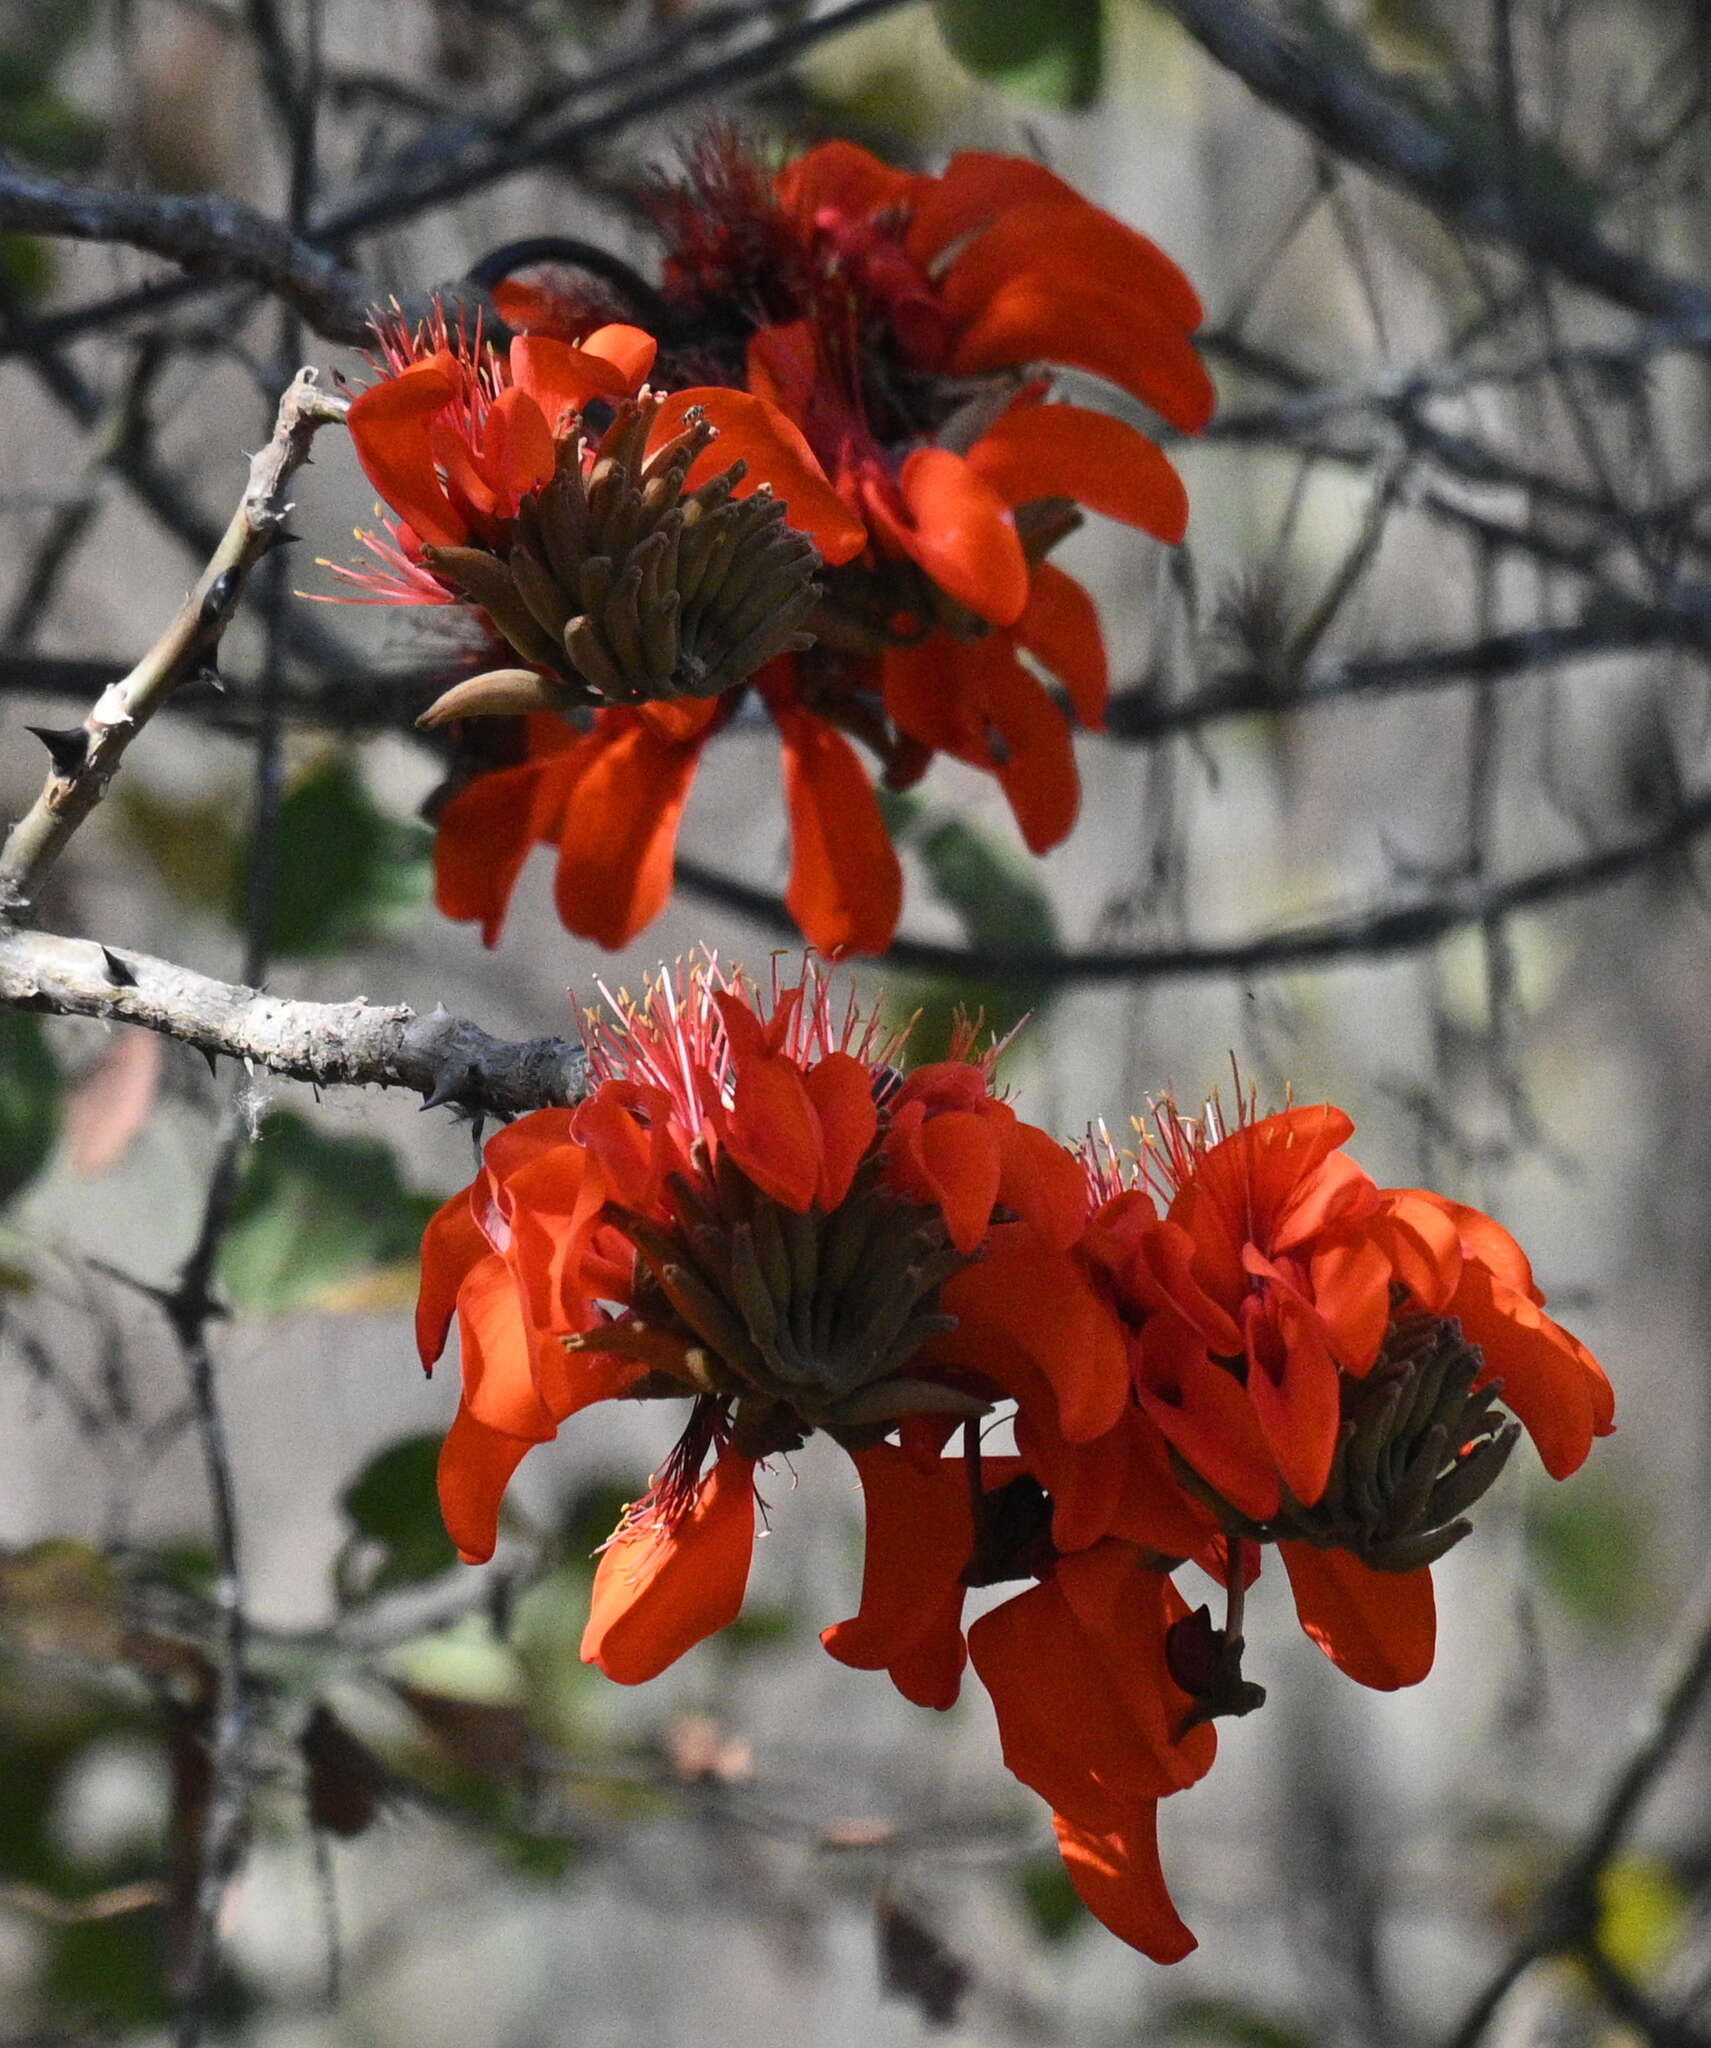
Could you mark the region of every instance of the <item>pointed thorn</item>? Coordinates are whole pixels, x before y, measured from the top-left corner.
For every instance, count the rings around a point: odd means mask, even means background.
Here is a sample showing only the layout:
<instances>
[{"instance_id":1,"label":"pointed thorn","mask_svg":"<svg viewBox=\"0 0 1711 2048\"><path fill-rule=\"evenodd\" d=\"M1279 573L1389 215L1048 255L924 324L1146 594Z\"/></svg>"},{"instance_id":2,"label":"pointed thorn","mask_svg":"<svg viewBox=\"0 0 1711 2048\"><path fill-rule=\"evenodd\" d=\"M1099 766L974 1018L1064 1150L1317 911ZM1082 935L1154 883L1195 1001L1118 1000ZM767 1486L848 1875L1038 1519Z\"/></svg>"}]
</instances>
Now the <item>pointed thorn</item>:
<instances>
[{"instance_id":1,"label":"pointed thorn","mask_svg":"<svg viewBox=\"0 0 1711 2048\"><path fill-rule=\"evenodd\" d=\"M441 1107L461 1105L470 1082L474 1079L472 1070L466 1067L456 1072L444 1075L437 1080L420 1105L423 1112Z\"/></svg>"},{"instance_id":2,"label":"pointed thorn","mask_svg":"<svg viewBox=\"0 0 1711 2048\"><path fill-rule=\"evenodd\" d=\"M84 726L62 729L31 725L25 728L48 749L54 774L69 780L81 771L87 757L91 737Z\"/></svg>"},{"instance_id":3,"label":"pointed thorn","mask_svg":"<svg viewBox=\"0 0 1711 2048\"><path fill-rule=\"evenodd\" d=\"M137 987L137 976L128 964L103 944L101 950L109 981L116 987Z\"/></svg>"}]
</instances>

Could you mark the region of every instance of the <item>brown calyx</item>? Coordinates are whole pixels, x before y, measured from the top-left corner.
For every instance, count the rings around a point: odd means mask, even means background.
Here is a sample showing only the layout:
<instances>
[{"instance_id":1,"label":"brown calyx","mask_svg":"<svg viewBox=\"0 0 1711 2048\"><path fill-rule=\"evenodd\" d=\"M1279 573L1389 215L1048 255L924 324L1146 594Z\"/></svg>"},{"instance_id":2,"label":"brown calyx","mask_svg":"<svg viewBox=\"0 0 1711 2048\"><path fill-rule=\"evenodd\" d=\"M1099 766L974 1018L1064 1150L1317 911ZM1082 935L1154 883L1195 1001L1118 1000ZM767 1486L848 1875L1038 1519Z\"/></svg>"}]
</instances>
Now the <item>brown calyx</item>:
<instances>
[{"instance_id":1,"label":"brown calyx","mask_svg":"<svg viewBox=\"0 0 1711 2048\"><path fill-rule=\"evenodd\" d=\"M818 593L819 556L810 539L786 524L784 504L764 485L743 499L734 496L747 471L741 460L689 492L684 487L692 463L718 438L709 421L692 411L681 433L649 457L646 444L663 399L651 394L621 403L593 452L579 430L560 443L555 478L520 505L503 548L428 547L424 557L439 580L485 612L528 669L496 671L448 691L418 722L431 727L452 718L715 696L736 686L773 657L812 644L804 625Z\"/></svg>"},{"instance_id":2,"label":"brown calyx","mask_svg":"<svg viewBox=\"0 0 1711 2048\"><path fill-rule=\"evenodd\" d=\"M909 1375L906 1368L930 1338L955 1324L939 1307L940 1288L968 1259L951 1245L940 1213L899 1198L882 1184L883 1161L870 1155L836 1210L799 1213L765 1195L722 1151L716 1161L698 1144L695 1177L673 1176L669 1222L615 1209L612 1217L638 1250L638 1297L629 1315L568 1341L571 1348L623 1353L675 1374L685 1389L730 1400L731 1443L746 1457L794 1448L818 1428L852 1449L876 1442L906 1413L980 1415L989 1403L969 1391Z\"/></svg>"}]
</instances>

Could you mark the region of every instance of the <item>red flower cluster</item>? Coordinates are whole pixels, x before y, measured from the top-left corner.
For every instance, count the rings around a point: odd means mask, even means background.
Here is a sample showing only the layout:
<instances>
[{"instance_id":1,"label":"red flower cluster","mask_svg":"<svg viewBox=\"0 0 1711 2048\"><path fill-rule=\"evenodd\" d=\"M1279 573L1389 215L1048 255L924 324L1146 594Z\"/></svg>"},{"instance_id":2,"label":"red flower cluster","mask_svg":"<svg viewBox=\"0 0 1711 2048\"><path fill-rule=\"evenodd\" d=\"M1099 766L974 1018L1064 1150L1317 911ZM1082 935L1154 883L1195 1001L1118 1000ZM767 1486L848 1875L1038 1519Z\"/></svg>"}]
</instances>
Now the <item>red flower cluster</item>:
<instances>
[{"instance_id":1,"label":"red flower cluster","mask_svg":"<svg viewBox=\"0 0 1711 2048\"><path fill-rule=\"evenodd\" d=\"M436 1217L426 1238L419 1336L429 1363L459 1320L464 1394L440 1467L446 1522L467 1558L492 1554L503 1488L528 1448L593 1400L675 1398L690 1404L682 1435L600 1559L583 1655L625 1683L649 1678L740 1611L754 1542L757 1470L819 1429L848 1450L863 1485L868 1537L858 1611L822 1633L827 1651L931 1708L949 1707L970 1661L994 1703L1006 1765L1051 1806L1067 1870L1090 1910L1127 1941L1163 1961L1193 1947L1159 1868L1156 1807L1211 1768L1218 1718L1252 1711L1265 1696L1242 1672L1241 1615L1266 1545L1278 1545L1304 1629L1350 1676L1379 1688L1417 1682L1433 1661L1432 1561L1456 1542L1524 1426L1553 1476L1567 1476L1613 1423L1610 1386L1586 1348L1547 1316L1523 1253L1489 1217L1427 1191L1379 1188L1341 1148L1353 1126L1331 1106L1192 1124L1165 1106L1141 1164L1063 1148L992 1093L990 1052L898 1073L898 1046L832 1002L815 972L761 1002L707 964L590 1027L591 1094L575 1109L537 1112L490 1141L481 1177ZM1221 1626L1175 1584L1190 1565L1224 1589ZM964 1624L970 1591L1018 1582L1021 1589ZM995 1457L984 1444L1001 1407L1015 1447Z\"/></svg>"},{"instance_id":2,"label":"red flower cluster","mask_svg":"<svg viewBox=\"0 0 1711 2048\"><path fill-rule=\"evenodd\" d=\"M1156 246L1031 161L966 153L937 178L896 171L850 143L823 144L770 178L727 137L698 152L684 181L654 195L665 251L662 295L673 338L653 375L663 387L685 386L722 435L711 461L741 453L768 476L781 433L831 479L844 520L803 517L827 564L819 601L803 625L812 650L780 655L755 680L780 736L794 853L786 900L812 943L828 953L885 950L901 912L901 872L855 740L870 750L890 787L907 787L944 751L996 777L1029 847L1043 853L1069 833L1080 798L1069 724L1042 676L1055 677L1084 727L1103 723L1108 671L1097 615L1086 590L1044 557L1089 508L1174 544L1189 514L1181 479L1153 441L1108 413L1050 399L1041 363L1076 367L1128 391L1182 431L1199 431L1212 413L1213 389L1190 339L1202 312L1188 280ZM543 836L562 845L558 906L570 929L616 947L658 912L669 888L679 825L701 750L731 709L725 698L686 705L600 706L580 740L555 719L530 725L526 765L476 779L439 818L440 903L454 917L478 917L493 940L526 845ZM417 364L359 402L354 429L410 418L410 504L440 503L469 469L450 438L417 427L416 392L451 377L439 354L432 372ZM526 354L554 339L583 358L614 354L591 300L547 283L509 281L494 294ZM736 441L710 390L737 386L765 423L766 449ZM364 453L370 476L398 511L396 466Z\"/></svg>"}]
</instances>

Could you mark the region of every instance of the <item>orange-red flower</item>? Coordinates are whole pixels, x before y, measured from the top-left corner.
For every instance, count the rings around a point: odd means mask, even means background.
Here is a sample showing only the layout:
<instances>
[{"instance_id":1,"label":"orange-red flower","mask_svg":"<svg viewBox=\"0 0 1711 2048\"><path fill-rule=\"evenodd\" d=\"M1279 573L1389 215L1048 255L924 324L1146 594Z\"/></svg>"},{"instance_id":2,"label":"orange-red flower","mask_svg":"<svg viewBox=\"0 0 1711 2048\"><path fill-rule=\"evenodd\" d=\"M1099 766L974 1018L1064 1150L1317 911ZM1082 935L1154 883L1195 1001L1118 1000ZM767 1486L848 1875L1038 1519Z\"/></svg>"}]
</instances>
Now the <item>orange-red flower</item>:
<instances>
[{"instance_id":1,"label":"orange-red flower","mask_svg":"<svg viewBox=\"0 0 1711 2048\"><path fill-rule=\"evenodd\" d=\"M1524 1426L1560 1478L1613 1426L1609 1383L1586 1349L1547 1315L1523 1253L1491 1218L1426 1190L1380 1188L1343 1150L1352 1124L1330 1105L1191 1123L1166 1101L1140 1167L1092 1146L1077 1158L1016 1117L965 1040L947 1060L901 1075L888 1042L807 972L766 1001L707 962L588 1023L592 1093L575 1109L537 1112L491 1141L477 1182L433 1219L425 1245L418 1334L430 1361L458 1320L464 1393L440 1465L445 1520L467 1558L492 1553L504 1488L527 1449L597 1399L676 1399L689 1405L677 1442L602 1554L583 1653L621 1683L644 1682L740 1612L754 1547L757 1481L767 1461L821 1430L849 1451L864 1494L867 1542L857 1612L822 1632L829 1654L936 1710L951 1706L970 1662L993 1702L1005 1763L1050 1806L1066 1870L1089 1909L1124 1940L1164 1962L1193 1948L1158 1861L1157 1806L1211 1768L1218 1720L1264 1703L1242 1669L1245 1599L1275 1543L1304 1629L1347 1673L1375 1688L1415 1683L1431 1666L1436 1622L1430 1564L1458 1539ZM1222 1589L1221 1625L1175 1584L1190 1562ZM970 1592L1022 1586L966 1623ZM1015 1447L991 1454L986 1430L1011 1423Z\"/></svg>"},{"instance_id":2,"label":"orange-red flower","mask_svg":"<svg viewBox=\"0 0 1711 2048\"><path fill-rule=\"evenodd\" d=\"M1096 610L1084 588L1044 557L1089 508L1172 543L1182 538L1189 507L1178 473L1153 441L1109 413L1049 398L1041 363L1080 369L1128 391L1178 428L1197 432L1212 412L1213 389L1190 338L1202 315L1191 285L1156 246L1032 162L971 152L937 178L896 171L848 142L816 147L770 179L726 136L695 155L686 179L655 194L674 338L656 378L741 385L798 430L865 536L859 554L825 552L831 569L810 626L816 647L767 671L759 690L780 731L795 856L786 900L812 942L826 951L883 951L900 913L900 872L854 739L870 749L893 787L914 782L941 751L995 776L1032 851L1046 852L1071 830L1080 797L1070 726L1043 677L1054 677L1083 726L1103 723L1108 671ZM681 810L698 753L722 714L699 706L695 732L641 733L652 710L600 712L595 730L549 778L556 789L598 774L600 805L572 795L556 813L562 841L613 847L588 858L599 879L581 897L561 884L558 905L570 928L613 945L632 935L663 902ZM505 318L530 335L580 336L593 316L591 302L552 284L510 280L495 291ZM441 821L462 881L442 899L480 905L491 938L510 883L470 886L483 841L472 825L500 801L488 793ZM613 835L612 813L637 808L649 826ZM507 849L530 836L515 826L501 835Z\"/></svg>"},{"instance_id":3,"label":"orange-red flower","mask_svg":"<svg viewBox=\"0 0 1711 2048\"><path fill-rule=\"evenodd\" d=\"M1165 1104L1152 1151L1166 1206L1108 1156L1089 1159L1094 1206L1075 1258L1124 1329L1133 1395L1108 1437L1076 1444L1041 1404L1022 1418L1018 1441L1054 1499L1054 1538L1064 1547L1116 1533L1174 1555L1200 1557L1221 1538L1278 1543L1305 1630L1352 1676L1381 1688L1414 1683L1430 1668L1436 1631L1429 1565L1468 1530L1463 1515L1498 1474L1517 1432L1496 1410L1499 1396L1531 1436L1552 1476L1565 1477L1613 1425L1610 1385L1586 1347L1547 1316L1523 1254L1503 1228L1478 1212L1422 1190L1381 1190L1341 1148L1354 1126L1326 1104L1241 1122L1225 1134L1214 1109L1196 1125Z\"/></svg>"},{"instance_id":4,"label":"orange-red flower","mask_svg":"<svg viewBox=\"0 0 1711 2048\"><path fill-rule=\"evenodd\" d=\"M686 1400L691 1412L679 1442L602 1558L584 1653L625 1683L649 1677L738 1611L753 1544L755 1468L820 1429L856 1453L864 1482L882 1494L894 1475L882 1440L915 1418L945 1433L988 1409L997 1387L927 1355L944 1324L942 1283L977 1255L1000 1205L1023 1204L1053 1236L1072 1234L1080 1204L1077 1166L990 1094L991 1058L968 1050L904 1079L888 1064L896 1045L851 1011L835 1014L824 982L812 972L760 1005L745 985L705 963L588 1026L592 1092L576 1109L535 1112L489 1141L480 1177L432 1220L425 1243L418 1329L424 1361L438 1357L455 1314L462 1339L463 1398L441 1461L441 1500L453 1539L472 1562L492 1554L504 1488L527 1450L590 1401L620 1397ZM926 1629L944 1602L922 1579L904 1598ZM880 1543L863 1601L870 1610L896 1547ZM966 1543L949 1558L953 1576L970 1560Z\"/></svg>"}]
</instances>

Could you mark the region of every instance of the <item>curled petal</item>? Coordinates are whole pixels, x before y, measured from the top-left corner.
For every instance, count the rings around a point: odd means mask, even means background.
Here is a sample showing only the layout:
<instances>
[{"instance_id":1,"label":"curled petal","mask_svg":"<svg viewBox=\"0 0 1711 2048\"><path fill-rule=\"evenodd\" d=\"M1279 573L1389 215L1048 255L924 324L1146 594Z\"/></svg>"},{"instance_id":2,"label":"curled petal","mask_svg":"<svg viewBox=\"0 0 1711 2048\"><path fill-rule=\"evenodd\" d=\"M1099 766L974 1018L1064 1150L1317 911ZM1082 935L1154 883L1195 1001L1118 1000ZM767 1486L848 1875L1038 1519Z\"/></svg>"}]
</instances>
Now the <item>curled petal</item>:
<instances>
[{"instance_id":1,"label":"curled petal","mask_svg":"<svg viewBox=\"0 0 1711 2048\"><path fill-rule=\"evenodd\" d=\"M943 448L916 449L904 460L898 484L911 516L911 526L895 526L893 536L949 595L992 624L1009 625L1019 617L1028 599L1029 575L1026 557L1005 501L969 460Z\"/></svg>"},{"instance_id":2,"label":"curled petal","mask_svg":"<svg viewBox=\"0 0 1711 2048\"><path fill-rule=\"evenodd\" d=\"M465 1563L480 1564L491 1558L497 1542L498 1514L509 1480L536 1439L509 1435L479 1421L465 1405L459 1410L443 1444L438 1464L438 1490L442 1515L447 1531Z\"/></svg>"},{"instance_id":3,"label":"curled petal","mask_svg":"<svg viewBox=\"0 0 1711 2048\"><path fill-rule=\"evenodd\" d=\"M1055 1397L1060 1434L1071 1442L1087 1442L1115 1428L1127 1402L1129 1385L1128 1358L1117 1321L1087 1284L1073 1260L1040 1241L1023 1225L1001 1225L994 1230L982 1258L947 1281L943 1297L947 1311L958 1317L957 1356L972 1361L979 1358L987 1332L994 1338L994 1370L999 1370L1005 1344L1015 1347L1043 1374Z\"/></svg>"},{"instance_id":4,"label":"curled petal","mask_svg":"<svg viewBox=\"0 0 1711 2048\"><path fill-rule=\"evenodd\" d=\"M587 349L544 335L519 334L510 344L509 363L514 385L533 399L553 437L563 437L592 398L621 399L633 388L613 363Z\"/></svg>"},{"instance_id":5,"label":"curled petal","mask_svg":"<svg viewBox=\"0 0 1711 2048\"><path fill-rule=\"evenodd\" d=\"M1464 1265L1461 1282L1449 1309L1485 1356L1485 1378L1502 1378L1502 1399L1530 1434L1548 1473L1564 1479L1583 1463L1595 1437L1613 1430L1613 1398L1607 1378L1590 1352L1527 1297L1493 1276L1484 1265L1471 1260Z\"/></svg>"},{"instance_id":6,"label":"curled petal","mask_svg":"<svg viewBox=\"0 0 1711 2048\"><path fill-rule=\"evenodd\" d=\"M543 772L541 765L531 762L476 777L445 804L438 818L434 854L436 903L443 914L456 921L478 920L486 946L496 944L515 884L535 839L535 807Z\"/></svg>"},{"instance_id":7,"label":"curled petal","mask_svg":"<svg viewBox=\"0 0 1711 2048\"><path fill-rule=\"evenodd\" d=\"M1067 404L1021 404L1013 405L972 447L967 461L1007 505L1014 506L1039 498L1066 496L1104 515L1135 526L1171 545L1183 540L1189 515L1188 495L1174 466L1152 440L1110 415Z\"/></svg>"},{"instance_id":8,"label":"curled petal","mask_svg":"<svg viewBox=\"0 0 1711 2048\"><path fill-rule=\"evenodd\" d=\"M470 1190L466 1188L451 1198L433 1215L425 1229L421 1253L421 1280L415 1316L415 1330L419 1355L425 1368L430 1368L443 1351L460 1289L470 1269L489 1253L490 1247L477 1222L470 1201Z\"/></svg>"},{"instance_id":9,"label":"curled petal","mask_svg":"<svg viewBox=\"0 0 1711 2048\"><path fill-rule=\"evenodd\" d=\"M1279 1544L1303 1630L1342 1670L1364 1686L1388 1691L1418 1683L1430 1672L1435 1650L1435 1600L1429 1567L1402 1574L1375 1572L1346 1551L1322 1550L1298 1541Z\"/></svg>"},{"instance_id":10,"label":"curled petal","mask_svg":"<svg viewBox=\"0 0 1711 2048\"><path fill-rule=\"evenodd\" d=\"M1033 566L1028 604L1014 628L1017 643L1060 679L1068 693L1078 721L1087 729L1100 731L1104 727L1109 689L1108 663L1096 606L1082 585L1050 562L1039 562Z\"/></svg>"},{"instance_id":11,"label":"curled petal","mask_svg":"<svg viewBox=\"0 0 1711 2048\"><path fill-rule=\"evenodd\" d=\"M620 395L631 395L638 389L653 367L658 351L658 341L644 330L625 323L609 323L594 330L585 337L580 346L587 355L611 366L620 383Z\"/></svg>"},{"instance_id":12,"label":"curled petal","mask_svg":"<svg viewBox=\"0 0 1711 2048\"><path fill-rule=\"evenodd\" d=\"M1038 679L1017 661L1008 645L996 644L986 651L982 670L987 708L1004 745L997 775L1028 848L1036 854L1045 853L1066 838L1079 811L1079 779L1069 729L1063 715Z\"/></svg>"},{"instance_id":13,"label":"curled petal","mask_svg":"<svg viewBox=\"0 0 1711 2048\"><path fill-rule=\"evenodd\" d=\"M847 1052L833 1051L820 1060L804 1077L805 1089L818 1117L822 1135L822 1169L816 1200L827 1214L840 1205L847 1194L856 1171L876 1135L878 1119L869 1068Z\"/></svg>"},{"instance_id":14,"label":"curled petal","mask_svg":"<svg viewBox=\"0 0 1711 2048\"><path fill-rule=\"evenodd\" d=\"M974 1252L987 1231L1000 1182L998 1141L987 1119L971 1112L951 1111L929 1117L895 1114L889 1137L891 1180L902 1193L940 1208L956 1249L966 1254Z\"/></svg>"},{"instance_id":15,"label":"curled petal","mask_svg":"<svg viewBox=\"0 0 1711 2048\"><path fill-rule=\"evenodd\" d=\"M1156 1962L1175 1963L1193 1951L1198 1944L1171 1901L1161 1867L1157 1839L1157 1800L1138 1800L1098 1831L1082 1827L1055 1813L1053 1823L1066 1872L1083 1903L1112 1933Z\"/></svg>"},{"instance_id":16,"label":"curled petal","mask_svg":"<svg viewBox=\"0 0 1711 2048\"><path fill-rule=\"evenodd\" d=\"M431 435L432 422L462 389L456 363L448 351L443 351L373 385L353 401L348 416L349 431L361 465L379 495L424 543L456 546L466 539L468 528L452 504L437 474Z\"/></svg>"},{"instance_id":17,"label":"curled petal","mask_svg":"<svg viewBox=\"0 0 1711 2048\"><path fill-rule=\"evenodd\" d=\"M1204 310L1181 268L1150 239L1065 188L1064 196L1046 195L1009 206L955 258L942 280L941 295L948 311L959 321L973 318L1013 278L1024 273L1048 286L1076 290L1090 279L1188 334L1199 326Z\"/></svg>"},{"instance_id":18,"label":"curled petal","mask_svg":"<svg viewBox=\"0 0 1711 2048\"><path fill-rule=\"evenodd\" d=\"M640 1684L658 1675L694 1645L731 1623L740 1611L751 1563L754 1535L754 1463L726 1451L702 1483L694 1504L669 1527L649 1522L618 1533L601 1554L580 1655L621 1684Z\"/></svg>"},{"instance_id":19,"label":"curled petal","mask_svg":"<svg viewBox=\"0 0 1711 2048\"><path fill-rule=\"evenodd\" d=\"M955 1703L967 1655L960 1625L965 1593L960 1577L973 1551L973 1525L967 1480L959 1461L936 1459L924 1470L901 1448L885 1444L851 1454L862 1481L866 1515L866 1541L860 1605L857 1615L823 1631L821 1641L831 1656L856 1669L889 1670L899 1690L914 1703L942 1710Z\"/></svg>"},{"instance_id":20,"label":"curled petal","mask_svg":"<svg viewBox=\"0 0 1711 2048\"><path fill-rule=\"evenodd\" d=\"M1173 425L1190 434L1202 430L1215 410L1216 393L1204 365L1180 326L1093 281L1061 287L1036 275L1020 275L994 294L959 339L951 364L956 374L971 375L1037 361L1053 362L1090 372L1126 389Z\"/></svg>"}]
</instances>

